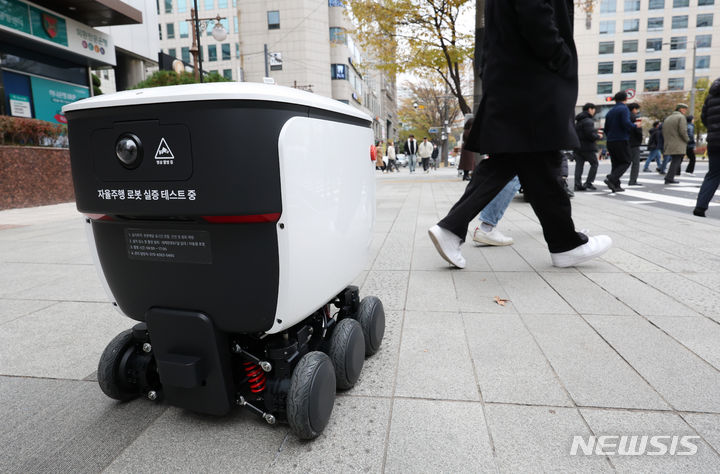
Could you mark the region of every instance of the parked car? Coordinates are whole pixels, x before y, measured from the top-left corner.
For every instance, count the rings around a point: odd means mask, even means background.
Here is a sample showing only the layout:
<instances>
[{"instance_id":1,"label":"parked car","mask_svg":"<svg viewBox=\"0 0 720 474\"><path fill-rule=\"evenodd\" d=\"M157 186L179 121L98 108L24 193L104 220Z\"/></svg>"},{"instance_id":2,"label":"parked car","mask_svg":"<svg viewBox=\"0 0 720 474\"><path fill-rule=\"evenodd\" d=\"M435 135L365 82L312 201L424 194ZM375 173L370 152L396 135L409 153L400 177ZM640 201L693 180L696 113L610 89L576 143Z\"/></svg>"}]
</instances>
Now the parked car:
<instances>
[{"instance_id":1,"label":"parked car","mask_svg":"<svg viewBox=\"0 0 720 474\"><path fill-rule=\"evenodd\" d=\"M398 166L407 167L408 165L408 160L407 156L403 153L399 153L397 154L396 155L396 159Z\"/></svg>"},{"instance_id":2,"label":"parked car","mask_svg":"<svg viewBox=\"0 0 720 474\"><path fill-rule=\"evenodd\" d=\"M448 166L450 166L454 167L456 164L456 157L452 155L448 155Z\"/></svg>"}]
</instances>

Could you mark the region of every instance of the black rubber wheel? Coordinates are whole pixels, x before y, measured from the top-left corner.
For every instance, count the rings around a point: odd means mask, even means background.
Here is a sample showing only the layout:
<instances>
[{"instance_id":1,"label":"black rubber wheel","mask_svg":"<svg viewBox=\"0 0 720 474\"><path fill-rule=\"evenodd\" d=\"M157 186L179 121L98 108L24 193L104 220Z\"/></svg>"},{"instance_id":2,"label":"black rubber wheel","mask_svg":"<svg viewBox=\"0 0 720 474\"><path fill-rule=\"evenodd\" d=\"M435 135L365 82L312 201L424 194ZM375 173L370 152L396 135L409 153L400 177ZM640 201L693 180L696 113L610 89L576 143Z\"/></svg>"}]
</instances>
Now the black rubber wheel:
<instances>
[{"instance_id":1,"label":"black rubber wheel","mask_svg":"<svg viewBox=\"0 0 720 474\"><path fill-rule=\"evenodd\" d=\"M313 439L320 435L328 423L334 406L335 392L335 374L331 360L324 352L314 351L303 356L294 369L287 398L287 419L293 433L300 439Z\"/></svg>"},{"instance_id":2,"label":"black rubber wheel","mask_svg":"<svg viewBox=\"0 0 720 474\"><path fill-rule=\"evenodd\" d=\"M359 322L353 319L346 318L340 321L334 329L330 339L328 354L333 364L335 373L336 385L339 390L346 390L352 388L358 380L364 363L365 353L364 333Z\"/></svg>"},{"instance_id":3,"label":"black rubber wheel","mask_svg":"<svg viewBox=\"0 0 720 474\"><path fill-rule=\"evenodd\" d=\"M125 401L138 397L140 394L139 390L128 385L120 376L120 367L127 362L128 353L136 349L134 347L133 329L129 329L119 334L108 344L101 357L99 362L97 376L99 385L101 389L107 396L116 400Z\"/></svg>"},{"instance_id":4,"label":"black rubber wheel","mask_svg":"<svg viewBox=\"0 0 720 474\"><path fill-rule=\"evenodd\" d=\"M367 296L360 302L357 319L361 326L365 341L365 357L375 354L379 349L385 332L385 315L382 303L376 296Z\"/></svg>"}]
</instances>

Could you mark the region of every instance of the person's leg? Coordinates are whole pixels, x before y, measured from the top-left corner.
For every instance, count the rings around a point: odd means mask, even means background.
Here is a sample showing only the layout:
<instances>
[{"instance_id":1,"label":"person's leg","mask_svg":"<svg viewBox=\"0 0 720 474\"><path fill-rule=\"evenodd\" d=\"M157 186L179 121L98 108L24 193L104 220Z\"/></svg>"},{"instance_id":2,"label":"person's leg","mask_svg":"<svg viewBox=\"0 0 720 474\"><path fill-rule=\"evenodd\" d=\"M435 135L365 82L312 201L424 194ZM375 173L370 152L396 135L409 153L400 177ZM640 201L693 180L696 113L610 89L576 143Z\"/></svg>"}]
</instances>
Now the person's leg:
<instances>
[{"instance_id":1,"label":"person's leg","mask_svg":"<svg viewBox=\"0 0 720 474\"><path fill-rule=\"evenodd\" d=\"M630 147L631 155L631 168L630 175L628 183L629 185L633 185L637 184L637 179L639 174L640 158L640 151L639 147Z\"/></svg>"},{"instance_id":2,"label":"person's leg","mask_svg":"<svg viewBox=\"0 0 720 474\"><path fill-rule=\"evenodd\" d=\"M595 189L593 185L594 180L595 180L598 167L599 163L598 162L598 158L595 152L587 152L586 160L590 166L585 184L585 187L592 189Z\"/></svg>"},{"instance_id":3,"label":"person's leg","mask_svg":"<svg viewBox=\"0 0 720 474\"><path fill-rule=\"evenodd\" d=\"M518 160L517 155L504 155L494 155L487 159L481 160L473 172L469 183L466 188L464 193L443 219L437 224L442 228L451 232L464 241L467 233L468 225L481 210L485 208L488 204L517 173L516 169Z\"/></svg>"},{"instance_id":4,"label":"person's leg","mask_svg":"<svg viewBox=\"0 0 720 474\"><path fill-rule=\"evenodd\" d=\"M688 147L687 150L687 154L689 162L686 168L686 173L694 173L694 169L696 161L695 150L693 147Z\"/></svg>"},{"instance_id":5,"label":"person's leg","mask_svg":"<svg viewBox=\"0 0 720 474\"><path fill-rule=\"evenodd\" d=\"M488 205L484 207L479 216L480 221L495 227L503 216L510 203L511 203L515 195L520 188L520 183L518 177L516 176L511 179L493 199Z\"/></svg>"},{"instance_id":6,"label":"person's leg","mask_svg":"<svg viewBox=\"0 0 720 474\"><path fill-rule=\"evenodd\" d=\"M574 180L574 184L575 190L582 190L584 187L582 177L585 159L585 153L581 151L575 151L575 161Z\"/></svg>"},{"instance_id":7,"label":"person's leg","mask_svg":"<svg viewBox=\"0 0 720 474\"><path fill-rule=\"evenodd\" d=\"M630 165L631 160L629 146L627 141L614 141L607 144L611 159L611 172L607 177L609 182L616 188L621 188L621 184L620 179Z\"/></svg>"},{"instance_id":8,"label":"person's leg","mask_svg":"<svg viewBox=\"0 0 720 474\"><path fill-rule=\"evenodd\" d=\"M671 161L665 176L665 185L673 182L676 175L681 165L682 159L684 155L671 155Z\"/></svg>"},{"instance_id":9,"label":"person's leg","mask_svg":"<svg viewBox=\"0 0 720 474\"><path fill-rule=\"evenodd\" d=\"M417 157L415 154L411 154L410 156L409 154L409 159L410 173L415 172L416 165L416 161Z\"/></svg>"},{"instance_id":10,"label":"person's leg","mask_svg":"<svg viewBox=\"0 0 720 474\"><path fill-rule=\"evenodd\" d=\"M707 210L712 199L720 184L720 153L708 153L709 161L709 168L707 173L705 176L698 194L696 208L703 211Z\"/></svg>"},{"instance_id":11,"label":"person's leg","mask_svg":"<svg viewBox=\"0 0 720 474\"><path fill-rule=\"evenodd\" d=\"M662 174L666 174L667 167L671 159L671 155L664 155L663 153L662 158L662 162L659 168L659 173Z\"/></svg>"},{"instance_id":12,"label":"person's leg","mask_svg":"<svg viewBox=\"0 0 720 474\"><path fill-rule=\"evenodd\" d=\"M543 234L551 253L556 253L568 251L585 244L588 240L586 236L575 231L571 215L571 207L570 200L564 188L561 175L562 155L558 152L544 152L540 153L526 153L517 155L519 162L517 169L521 184L543 229Z\"/></svg>"}]
</instances>

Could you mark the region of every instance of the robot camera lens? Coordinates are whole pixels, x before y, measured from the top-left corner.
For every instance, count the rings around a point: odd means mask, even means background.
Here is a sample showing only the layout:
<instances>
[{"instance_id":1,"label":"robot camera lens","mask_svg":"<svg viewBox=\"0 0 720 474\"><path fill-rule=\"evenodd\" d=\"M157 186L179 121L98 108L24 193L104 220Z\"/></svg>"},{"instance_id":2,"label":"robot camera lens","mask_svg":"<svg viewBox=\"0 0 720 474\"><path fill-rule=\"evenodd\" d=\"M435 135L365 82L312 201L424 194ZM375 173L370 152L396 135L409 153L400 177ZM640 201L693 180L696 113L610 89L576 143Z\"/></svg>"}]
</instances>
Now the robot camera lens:
<instances>
[{"instance_id":1,"label":"robot camera lens","mask_svg":"<svg viewBox=\"0 0 720 474\"><path fill-rule=\"evenodd\" d=\"M130 169L136 168L140 164L142 157L142 150L139 139L137 136L130 134L126 134L119 137L116 143L115 149L117 157L123 166Z\"/></svg>"}]
</instances>

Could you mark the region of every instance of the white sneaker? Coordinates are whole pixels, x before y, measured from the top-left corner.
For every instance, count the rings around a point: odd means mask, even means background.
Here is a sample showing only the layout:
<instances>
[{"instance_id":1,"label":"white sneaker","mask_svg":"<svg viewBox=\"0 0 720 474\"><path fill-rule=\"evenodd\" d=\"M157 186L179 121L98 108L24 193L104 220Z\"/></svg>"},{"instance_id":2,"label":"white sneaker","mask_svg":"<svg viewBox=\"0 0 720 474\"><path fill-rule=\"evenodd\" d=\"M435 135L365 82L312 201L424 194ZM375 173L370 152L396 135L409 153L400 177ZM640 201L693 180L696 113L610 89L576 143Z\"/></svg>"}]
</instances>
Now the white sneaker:
<instances>
[{"instance_id":1,"label":"white sneaker","mask_svg":"<svg viewBox=\"0 0 720 474\"><path fill-rule=\"evenodd\" d=\"M435 225L428 230L428 234L439 254L449 263L460 269L465 268L466 262L460 251L461 239L453 233L436 225Z\"/></svg>"},{"instance_id":2,"label":"white sneaker","mask_svg":"<svg viewBox=\"0 0 720 474\"><path fill-rule=\"evenodd\" d=\"M475 228L473 235L473 239L476 243L494 246L503 246L512 245L514 242L513 238L506 236L499 231L497 227L494 227L490 232L486 232L479 226Z\"/></svg>"},{"instance_id":3,"label":"white sneaker","mask_svg":"<svg viewBox=\"0 0 720 474\"><path fill-rule=\"evenodd\" d=\"M597 257L605 253L612 245L612 239L608 236L600 235L598 236L589 237L588 242L571 250L557 253L551 253L552 264L557 267L570 267L587 261Z\"/></svg>"}]
</instances>

